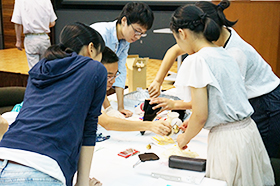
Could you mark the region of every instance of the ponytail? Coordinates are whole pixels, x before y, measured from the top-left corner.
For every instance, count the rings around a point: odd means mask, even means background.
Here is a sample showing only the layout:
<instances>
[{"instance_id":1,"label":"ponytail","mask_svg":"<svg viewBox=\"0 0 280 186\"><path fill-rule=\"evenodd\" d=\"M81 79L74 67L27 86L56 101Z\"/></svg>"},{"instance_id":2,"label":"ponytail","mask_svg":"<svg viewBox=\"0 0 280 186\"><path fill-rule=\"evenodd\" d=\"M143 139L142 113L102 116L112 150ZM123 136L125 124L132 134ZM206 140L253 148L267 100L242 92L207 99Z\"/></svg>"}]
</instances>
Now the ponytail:
<instances>
[{"instance_id":1,"label":"ponytail","mask_svg":"<svg viewBox=\"0 0 280 186\"><path fill-rule=\"evenodd\" d=\"M73 24L69 24L64 27L60 34L60 42L59 44L50 46L45 53L45 57L48 61L49 60L57 59L66 57L70 53L74 52L79 53L83 46L90 45L88 44L93 43L94 48L96 49L97 53L102 53L105 47L105 43L101 35L97 31L90 27L82 23L77 22Z\"/></svg>"},{"instance_id":2,"label":"ponytail","mask_svg":"<svg viewBox=\"0 0 280 186\"><path fill-rule=\"evenodd\" d=\"M44 55L44 57L48 60L60 59L65 57L69 54L67 53L72 53L73 51L69 48L67 48L61 43L57 45L53 45L49 47L46 51Z\"/></svg>"},{"instance_id":3,"label":"ponytail","mask_svg":"<svg viewBox=\"0 0 280 186\"><path fill-rule=\"evenodd\" d=\"M223 0L217 5L216 5L210 2L204 1L200 1L195 3L195 5L203 10L204 12L208 14L210 18L214 20L220 27L226 26L227 27L232 27L237 23L237 19L236 21L231 21L227 20L225 15L223 11L229 7L230 6L230 2L227 0Z\"/></svg>"},{"instance_id":4,"label":"ponytail","mask_svg":"<svg viewBox=\"0 0 280 186\"><path fill-rule=\"evenodd\" d=\"M176 10L172 16L170 24L170 29L175 32L178 33L179 28L183 29L184 28L190 29L191 30L196 33L200 33L202 32L205 38L210 42L218 40L218 39L220 35L220 29L218 25L206 14L200 9L197 7L193 5L186 5L181 7L180 7Z\"/></svg>"}]
</instances>

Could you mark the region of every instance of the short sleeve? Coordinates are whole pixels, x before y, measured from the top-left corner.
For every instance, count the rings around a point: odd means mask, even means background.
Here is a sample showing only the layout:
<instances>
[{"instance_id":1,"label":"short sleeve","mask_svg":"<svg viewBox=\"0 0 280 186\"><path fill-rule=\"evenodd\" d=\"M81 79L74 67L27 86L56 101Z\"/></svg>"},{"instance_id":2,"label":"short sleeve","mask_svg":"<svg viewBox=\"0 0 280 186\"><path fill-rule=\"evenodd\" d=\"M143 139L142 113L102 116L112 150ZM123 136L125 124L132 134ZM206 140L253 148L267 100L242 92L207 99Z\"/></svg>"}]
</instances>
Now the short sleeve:
<instances>
[{"instance_id":1,"label":"short sleeve","mask_svg":"<svg viewBox=\"0 0 280 186\"><path fill-rule=\"evenodd\" d=\"M15 1L12 17L11 22L18 24L22 24L21 16L20 7L21 6L19 1L17 0L15 0Z\"/></svg>"},{"instance_id":2,"label":"short sleeve","mask_svg":"<svg viewBox=\"0 0 280 186\"><path fill-rule=\"evenodd\" d=\"M177 75L176 81L175 82L176 92L177 96L187 102L191 101L191 96L190 87L198 88L202 88L213 82L213 76L207 64L203 58L195 54L186 57L181 66Z\"/></svg>"}]
</instances>

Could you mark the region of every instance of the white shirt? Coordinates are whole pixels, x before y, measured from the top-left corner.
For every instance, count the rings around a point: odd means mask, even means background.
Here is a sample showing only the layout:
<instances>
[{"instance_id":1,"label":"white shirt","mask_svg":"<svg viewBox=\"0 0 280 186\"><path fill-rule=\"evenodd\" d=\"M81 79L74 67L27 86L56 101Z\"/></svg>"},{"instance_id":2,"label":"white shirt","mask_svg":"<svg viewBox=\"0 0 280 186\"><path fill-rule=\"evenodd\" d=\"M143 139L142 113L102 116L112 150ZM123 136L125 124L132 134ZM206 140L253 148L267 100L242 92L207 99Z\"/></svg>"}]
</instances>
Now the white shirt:
<instances>
[{"instance_id":1,"label":"white shirt","mask_svg":"<svg viewBox=\"0 0 280 186\"><path fill-rule=\"evenodd\" d=\"M222 123L234 122L242 120L252 115L253 110L247 98L247 95L243 80L238 66L235 60L230 56L226 50L221 47L205 47L196 53L186 57L179 70L175 83L177 94L180 98L187 102L191 101L191 94L190 87L199 88L207 87L208 99L208 118L205 124L204 128L209 129Z\"/></svg>"},{"instance_id":2,"label":"white shirt","mask_svg":"<svg viewBox=\"0 0 280 186\"><path fill-rule=\"evenodd\" d=\"M52 4L50 0L15 0L14 10L13 13L12 17L11 22L23 25L23 32L24 34L31 33L48 33L50 32L49 25L50 23L55 21L57 18L54 12Z\"/></svg>"},{"instance_id":3,"label":"white shirt","mask_svg":"<svg viewBox=\"0 0 280 186\"><path fill-rule=\"evenodd\" d=\"M258 97L262 95L266 94L274 90L279 84L280 80L273 72L270 66L258 53L252 46L247 43L238 35L234 29L228 28L231 32L231 36L225 48L229 53L229 54L233 56L237 62L239 66L240 70L245 82L245 86L249 100L251 98Z\"/></svg>"},{"instance_id":4,"label":"white shirt","mask_svg":"<svg viewBox=\"0 0 280 186\"><path fill-rule=\"evenodd\" d=\"M59 180L65 185L66 185L66 181L62 171L59 166L57 162L53 159L47 156L41 154L23 150L17 149L12 149L8 148L0 147L0 157L1 159L5 159L17 162L23 165L25 165L33 168L39 171L47 174L54 178L58 179Z\"/></svg>"}]
</instances>

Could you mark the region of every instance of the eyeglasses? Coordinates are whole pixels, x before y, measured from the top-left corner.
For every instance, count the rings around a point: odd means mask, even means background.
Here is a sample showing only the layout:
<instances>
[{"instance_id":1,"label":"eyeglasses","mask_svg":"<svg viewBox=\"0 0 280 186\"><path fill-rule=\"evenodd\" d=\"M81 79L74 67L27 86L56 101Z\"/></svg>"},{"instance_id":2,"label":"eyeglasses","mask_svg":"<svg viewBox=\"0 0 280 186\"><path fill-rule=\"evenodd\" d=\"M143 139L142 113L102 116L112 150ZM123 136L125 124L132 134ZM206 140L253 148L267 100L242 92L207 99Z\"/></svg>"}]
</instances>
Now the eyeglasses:
<instances>
[{"instance_id":1,"label":"eyeglasses","mask_svg":"<svg viewBox=\"0 0 280 186\"><path fill-rule=\"evenodd\" d=\"M132 25L132 24L128 18L127 17L127 22L130 23L131 26L136 36L145 37L148 35L145 33L140 32L135 29Z\"/></svg>"},{"instance_id":2,"label":"eyeglasses","mask_svg":"<svg viewBox=\"0 0 280 186\"><path fill-rule=\"evenodd\" d=\"M118 71L117 71L116 75L112 76L107 76L107 81L111 81L116 78L122 73Z\"/></svg>"}]
</instances>

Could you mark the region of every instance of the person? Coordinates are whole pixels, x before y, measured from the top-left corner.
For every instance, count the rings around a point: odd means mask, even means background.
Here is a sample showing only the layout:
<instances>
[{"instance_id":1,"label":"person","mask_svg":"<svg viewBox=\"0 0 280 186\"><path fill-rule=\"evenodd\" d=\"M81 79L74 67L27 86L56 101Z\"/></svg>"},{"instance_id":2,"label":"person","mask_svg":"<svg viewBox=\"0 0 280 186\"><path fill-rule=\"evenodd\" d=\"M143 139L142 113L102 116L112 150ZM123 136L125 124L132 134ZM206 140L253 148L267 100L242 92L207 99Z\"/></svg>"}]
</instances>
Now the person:
<instances>
[{"instance_id":1,"label":"person","mask_svg":"<svg viewBox=\"0 0 280 186\"><path fill-rule=\"evenodd\" d=\"M29 72L29 78L25 93L24 101L16 120L12 123L0 142L0 185L7 183L17 185L63 185L72 186L72 178L77 170L77 179L76 186L86 186L90 184L89 174L95 143L98 117L101 113L101 108L106 92L107 73L106 69L100 62L105 45L101 35L97 31L82 23L73 23L65 26L60 33L60 44L49 47L46 52L45 57L36 64Z\"/></svg>"},{"instance_id":2,"label":"person","mask_svg":"<svg viewBox=\"0 0 280 186\"><path fill-rule=\"evenodd\" d=\"M98 124L105 128L106 130L121 131L150 131L157 134L164 136L171 132L171 125L166 121L162 120L152 121L154 122L148 121L135 121L117 118L113 116L108 116L104 111L100 111L103 113L98 117ZM102 58L101 62L105 67L107 71L107 91L111 88L118 74L118 57L110 48L106 47L102 53ZM10 121L10 122L14 121L23 104L23 101L22 103L15 105L11 112L7 112L3 114L3 125L0 125L0 138L8 129L8 125L6 119Z\"/></svg>"},{"instance_id":3,"label":"person","mask_svg":"<svg viewBox=\"0 0 280 186\"><path fill-rule=\"evenodd\" d=\"M123 8L116 21L110 22L98 22L91 25L91 27L97 30L102 36L107 46L116 53L119 58L119 63L118 61L120 75L116 79L116 81L113 86L114 86L117 97L118 106L118 110L112 109L109 101L106 96L103 106L105 111L108 115L113 115L122 118L131 116L132 112L124 108L124 103L123 99L126 77L126 61L130 44L138 40L143 36L145 36L146 31L150 29L152 26L154 18L153 12L147 4L139 2L128 2Z\"/></svg>"},{"instance_id":4,"label":"person","mask_svg":"<svg viewBox=\"0 0 280 186\"><path fill-rule=\"evenodd\" d=\"M220 38L214 43L225 48L235 59L238 63L242 75L244 79L247 96L255 112L251 117L256 123L267 151L270 157L280 158L280 122L279 124L280 116L280 85L279 87L280 80L273 72L269 65L254 48L242 39L232 27L237 21L232 22L226 19L223 11L230 6L230 2L227 0L223 0L217 5L210 2L200 1L195 4L199 7L207 14L220 26ZM164 58L159 71L157 74L155 79L149 89L150 97L156 97L159 93L159 88L169 68L175 60L177 55L180 55L184 53L177 45L175 45L169 49Z\"/></svg>"},{"instance_id":5,"label":"person","mask_svg":"<svg viewBox=\"0 0 280 186\"><path fill-rule=\"evenodd\" d=\"M7 120L3 117L2 116L1 114L0 117L0 142L4 134L7 130L9 125Z\"/></svg>"},{"instance_id":6,"label":"person","mask_svg":"<svg viewBox=\"0 0 280 186\"><path fill-rule=\"evenodd\" d=\"M207 153L206 176L210 178L227 181L227 185L237 186L238 185L274 185L274 177L269 158L255 123L250 117L253 113L253 109L248 101L246 91L239 67L233 57L224 49L213 44L212 42L218 40L220 32L219 26L200 9L194 5L185 5L177 9L172 16L170 26L177 43L181 50L188 54L179 70L175 83L177 91L185 102L190 102L192 113L189 119L184 122L185 132L178 135L177 140L178 145L181 149L185 149L192 138L198 134L202 128L209 129ZM150 102L157 103L157 98L153 98ZM183 102L178 103L182 106Z\"/></svg>"},{"instance_id":7,"label":"person","mask_svg":"<svg viewBox=\"0 0 280 186\"><path fill-rule=\"evenodd\" d=\"M57 18L50 0L39 0L41 1L33 0L15 0L14 8L12 17L11 22L15 23L16 43L15 45L17 49L22 50L22 42L21 37L22 31L25 36L24 41L24 46L29 68L31 69L38 61L42 59L45 52L50 45L51 45L50 40L48 33L50 33L50 27L53 27Z\"/></svg>"},{"instance_id":8,"label":"person","mask_svg":"<svg viewBox=\"0 0 280 186\"><path fill-rule=\"evenodd\" d=\"M167 121L161 120L150 122L152 121L134 121L123 119L108 115L107 113L102 110L102 114L98 117L98 124L105 128L106 130L121 131L150 131L163 136L167 135L171 130L171 126ZM118 62L119 58L117 56L110 48L106 47L105 48L103 52L101 63L104 65L107 70L107 90L109 90L113 85L115 81L115 80L119 74L118 69Z\"/></svg>"}]
</instances>

